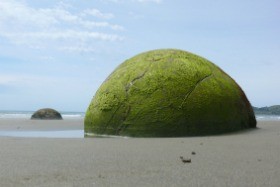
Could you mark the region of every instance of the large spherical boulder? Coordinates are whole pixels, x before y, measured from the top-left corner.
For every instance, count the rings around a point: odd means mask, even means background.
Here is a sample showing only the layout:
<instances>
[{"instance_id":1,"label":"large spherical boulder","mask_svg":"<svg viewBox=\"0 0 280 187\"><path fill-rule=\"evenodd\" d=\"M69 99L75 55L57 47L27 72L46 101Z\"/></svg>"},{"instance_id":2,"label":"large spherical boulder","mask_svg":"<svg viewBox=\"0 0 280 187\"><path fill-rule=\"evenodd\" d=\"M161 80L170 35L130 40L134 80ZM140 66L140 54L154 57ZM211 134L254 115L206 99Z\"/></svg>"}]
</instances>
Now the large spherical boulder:
<instances>
[{"instance_id":1,"label":"large spherical boulder","mask_svg":"<svg viewBox=\"0 0 280 187\"><path fill-rule=\"evenodd\" d=\"M47 108L43 108L45 109L41 109L35 112L31 117L31 119L40 119L55 120L61 120L62 118L61 114L57 111L53 109Z\"/></svg>"},{"instance_id":2,"label":"large spherical boulder","mask_svg":"<svg viewBox=\"0 0 280 187\"><path fill-rule=\"evenodd\" d=\"M99 88L91 102L86 113L85 120L85 132L88 136L97 134L143 137L168 137L191 136L216 134L229 132L256 127L256 122L253 110L243 91L236 82L218 67L206 59L185 51L169 49L163 50L155 50L140 54L122 63L105 81Z\"/></svg>"}]
</instances>

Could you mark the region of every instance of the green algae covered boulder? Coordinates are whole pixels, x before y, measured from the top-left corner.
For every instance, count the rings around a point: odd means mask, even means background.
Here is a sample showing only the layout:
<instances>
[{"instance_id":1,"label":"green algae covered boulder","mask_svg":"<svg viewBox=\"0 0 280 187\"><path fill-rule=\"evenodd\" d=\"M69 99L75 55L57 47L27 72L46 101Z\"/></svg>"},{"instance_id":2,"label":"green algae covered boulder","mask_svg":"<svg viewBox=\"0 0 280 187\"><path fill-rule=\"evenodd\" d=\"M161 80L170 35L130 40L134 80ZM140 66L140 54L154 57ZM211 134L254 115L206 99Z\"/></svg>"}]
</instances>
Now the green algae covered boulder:
<instances>
[{"instance_id":1,"label":"green algae covered boulder","mask_svg":"<svg viewBox=\"0 0 280 187\"><path fill-rule=\"evenodd\" d=\"M209 61L197 55L184 51L172 49L166 49L146 52L125 61L105 80L96 93L90 104L86 113L84 126L86 135L114 135L140 137L170 137L191 136L210 135L231 132L256 127L256 122L253 110L243 91L233 79L218 67Z\"/></svg>"},{"instance_id":2,"label":"green algae covered boulder","mask_svg":"<svg viewBox=\"0 0 280 187\"><path fill-rule=\"evenodd\" d=\"M31 119L36 119L51 120L61 120L62 118L61 114L57 111L53 109L47 108L43 108L45 109L41 109L35 112L31 117Z\"/></svg>"}]
</instances>

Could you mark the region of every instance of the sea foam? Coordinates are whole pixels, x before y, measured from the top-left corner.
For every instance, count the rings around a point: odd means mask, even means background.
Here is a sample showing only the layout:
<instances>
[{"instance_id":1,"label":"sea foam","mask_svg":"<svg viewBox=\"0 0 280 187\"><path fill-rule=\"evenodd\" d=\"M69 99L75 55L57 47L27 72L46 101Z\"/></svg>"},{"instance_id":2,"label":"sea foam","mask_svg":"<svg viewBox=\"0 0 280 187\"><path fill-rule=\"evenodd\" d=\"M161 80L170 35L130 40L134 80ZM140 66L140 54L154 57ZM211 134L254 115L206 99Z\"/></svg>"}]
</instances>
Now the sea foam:
<instances>
[{"instance_id":1,"label":"sea foam","mask_svg":"<svg viewBox=\"0 0 280 187\"><path fill-rule=\"evenodd\" d=\"M32 111L0 111L0 119L30 119L31 117L34 112ZM63 119L83 119L85 114L82 112L61 112Z\"/></svg>"}]
</instances>

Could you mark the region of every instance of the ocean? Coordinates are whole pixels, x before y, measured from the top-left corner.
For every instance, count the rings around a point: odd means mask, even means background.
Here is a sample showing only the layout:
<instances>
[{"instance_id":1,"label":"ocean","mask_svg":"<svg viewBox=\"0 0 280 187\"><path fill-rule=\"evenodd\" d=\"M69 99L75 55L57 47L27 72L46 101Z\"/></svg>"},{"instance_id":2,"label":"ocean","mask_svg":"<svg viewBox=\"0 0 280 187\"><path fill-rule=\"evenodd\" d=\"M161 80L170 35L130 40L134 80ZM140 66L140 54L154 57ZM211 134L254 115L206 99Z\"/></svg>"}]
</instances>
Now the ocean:
<instances>
[{"instance_id":1,"label":"ocean","mask_svg":"<svg viewBox=\"0 0 280 187\"><path fill-rule=\"evenodd\" d=\"M11 130L0 130L0 138L1 136L8 137L28 137L53 138L83 138L84 136L84 130L35 130L37 131L29 130L13 129ZM2 111L4 110L0 111L0 120L3 119L3 120L8 119L19 119L26 120L30 119L34 111ZM60 112L62 116L62 118L66 120L69 119L84 119L85 113L81 112Z\"/></svg>"},{"instance_id":2,"label":"ocean","mask_svg":"<svg viewBox=\"0 0 280 187\"><path fill-rule=\"evenodd\" d=\"M32 115L35 111L0 111L0 119L30 119ZM63 119L83 119L85 115L85 113L83 112L60 112L62 116Z\"/></svg>"},{"instance_id":3,"label":"ocean","mask_svg":"<svg viewBox=\"0 0 280 187\"><path fill-rule=\"evenodd\" d=\"M49 131L24 131L20 130L16 129L18 130L10 130L6 131L0 130L0 136L13 137L36 137L55 138L83 138L84 136L84 130L71 130ZM0 120L3 119L30 119L32 114L35 112L33 111L0 111ZM62 117L66 120L69 119L84 119L85 113L83 112L61 112ZM256 119L259 121L280 121L280 115L256 115Z\"/></svg>"},{"instance_id":4,"label":"ocean","mask_svg":"<svg viewBox=\"0 0 280 187\"><path fill-rule=\"evenodd\" d=\"M30 119L32 114L35 112L33 111L0 111L0 119L17 119L15 118L24 119ZM85 115L85 113L83 112L61 112L63 119L83 119ZM276 121L280 120L280 115L263 115L259 114L255 116L257 120L266 121L272 121L270 120Z\"/></svg>"},{"instance_id":5,"label":"ocean","mask_svg":"<svg viewBox=\"0 0 280 187\"><path fill-rule=\"evenodd\" d=\"M260 114L256 115L256 119L259 121L280 121L280 115L258 115Z\"/></svg>"}]
</instances>

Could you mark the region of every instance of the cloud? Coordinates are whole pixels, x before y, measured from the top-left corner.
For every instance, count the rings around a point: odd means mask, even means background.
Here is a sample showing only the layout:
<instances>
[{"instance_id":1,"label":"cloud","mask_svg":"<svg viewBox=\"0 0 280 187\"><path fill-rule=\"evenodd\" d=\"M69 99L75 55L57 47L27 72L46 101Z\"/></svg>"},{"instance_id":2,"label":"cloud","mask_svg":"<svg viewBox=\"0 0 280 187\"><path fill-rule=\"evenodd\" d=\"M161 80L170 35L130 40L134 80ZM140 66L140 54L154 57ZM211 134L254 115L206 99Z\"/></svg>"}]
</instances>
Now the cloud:
<instances>
[{"instance_id":1,"label":"cloud","mask_svg":"<svg viewBox=\"0 0 280 187\"><path fill-rule=\"evenodd\" d=\"M81 22L76 22L79 24L89 29L97 27L107 27L112 29L113 30L124 30L124 28L122 26L118 25L110 24L107 22L99 22L83 21L79 21Z\"/></svg>"},{"instance_id":2,"label":"cloud","mask_svg":"<svg viewBox=\"0 0 280 187\"><path fill-rule=\"evenodd\" d=\"M147 2L160 3L163 1L161 0L135 0L138 2L143 3Z\"/></svg>"},{"instance_id":3,"label":"cloud","mask_svg":"<svg viewBox=\"0 0 280 187\"><path fill-rule=\"evenodd\" d=\"M95 48L80 46L65 46L63 47L59 47L58 49L62 51L72 52L87 53L91 52L95 52L96 50Z\"/></svg>"},{"instance_id":4,"label":"cloud","mask_svg":"<svg viewBox=\"0 0 280 187\"><path fill-rule=\"evenodd\" d=\"M74 14L70 12L65 9L60 8L56 8L36 9L29 7L26 5L18 2L12 1L5 1L0 3L0 12L1 10L0 18L2 26L12 26L8 23L16 23L20 26L31 26L37 28L49 28L56 27L60 25L69 23L73 24L72 27L76 24L81 25L88 25L90 24L95 27L108 27L114 29L116 26L116 24L111 24L107 22L99 22L93 21L87 16L89 15L100 18L106 19L110 19L114 17L114 15L110 13L103 13L96 9L87 9L83 11L79 14Z\"/></svg>"},{"instance_id":5,"label":"cloud","mask_svg":"<svg viewBox=\"0 0 280 187\"><path fill-rule=\"evenodd\" d=\"M52 40L59 40L64 41L62 40L69 41L73 40L77 41L79 40L83 41L87 40L96 39L106 41L121 41L123 38L117 35L100 33L98 32L79 31L71 30L62 30L64 31L44 32L35 32L15 33L1 33L2 35L11 40L14 40L20 44L24 44L29 42L31 40L29 39L38 40L43 40L47 41Z\"/></svg>"},{"instance_id":6,"label":"cloud","mask_svg":"<svg viewBox=\"0 0 280 187\"><path fill-rule=\"evenodd\" d=\"M0 75L0 84L3 85L8 85L19 80L19 79L12 75Z\"/></svg>"},{"instance_id":7,"label":"cloud","mask_svg":"<svg viewBox=\"0 0 280 187\"><path fill-rule=\"evenodd\" d=\"M82 14L83 16L88 15L89 15L100 18L105 19L110 19L114 18L114 15L111 13L104 13L97 9L87 9L83 11Z\"/></svg>"},{"instance_id":8,"label":"cloud","mask_svg":"<svg viewBox=\"0 0 280 187\"><path fill-rule=\"evenodd\" d=\"M105 13L95 8L82 10L78 13L74 13L68 10L70 6L61 3L52 8L34 8L22 2L11 0L4 0L0 2L0 37L7 39L11 44L24 45L34 49L41 49L53 46L60 46L60 48L76 49L72 46L81 45L92 45L89 43L96 43L93 41L114 42L121 41L125 38L118 33L124 30L123 26L117 24L113 24L107 21L113 19L114 15L111 13ZM86 46L85 48L91 49L94 46Z\"/></svg>"},{"instance_id":9,"label":"cloud","mask_svg":"<svg viewBox=\"0 0 280 187\"><path fill-rule=\"evenodd\" d=\"M39 87L41 86L53 84L59 81L56 77L45 76L41 75L37 75L19 74L4 74L0 75L0 84L1 86L12 87L22 88L31 87Z\"/></svg>"},{"instance_id":10,"label":"cloud","mask_svg":"<svg viewBox=\"0 0 280 187\"><path fill-rule=\"evenodd\" d=\"M30 88L34 86L34 83L39 82L47 83L47 79L48 80L51 78L43 77L39 77L27 75L15 74L1 74L0 77L0 94L3 94L10 93L14 94L14 92L16 89L18 93L22 88Z\"/></svg>"},{"instance_id":11,"label":"cloud","mask_svg":"<svg viewBox=\"0 0 280 187\"><path fill-rule=\"evenodd\" d=\"M100 1L107 2L122 3L128 2L132 2L145 3L157 3L158 4L162 2L164 0L102 0Z\"/></svg>"},{"instance_id":12,"label":"cloud","mask_svg":"<svg viewBox=\"0 0 280 187\"><path fill-rule=\"evenodd\" d=\"M1 74L0 77L0 95L4 94L8 94L12 93L16 90L16 86L18 82L22 81L22 78L23 77L17 77L12 75L5 75ZM19 78L20 78L21 78L20 80Z\"/></svg>"}]
</instances>

